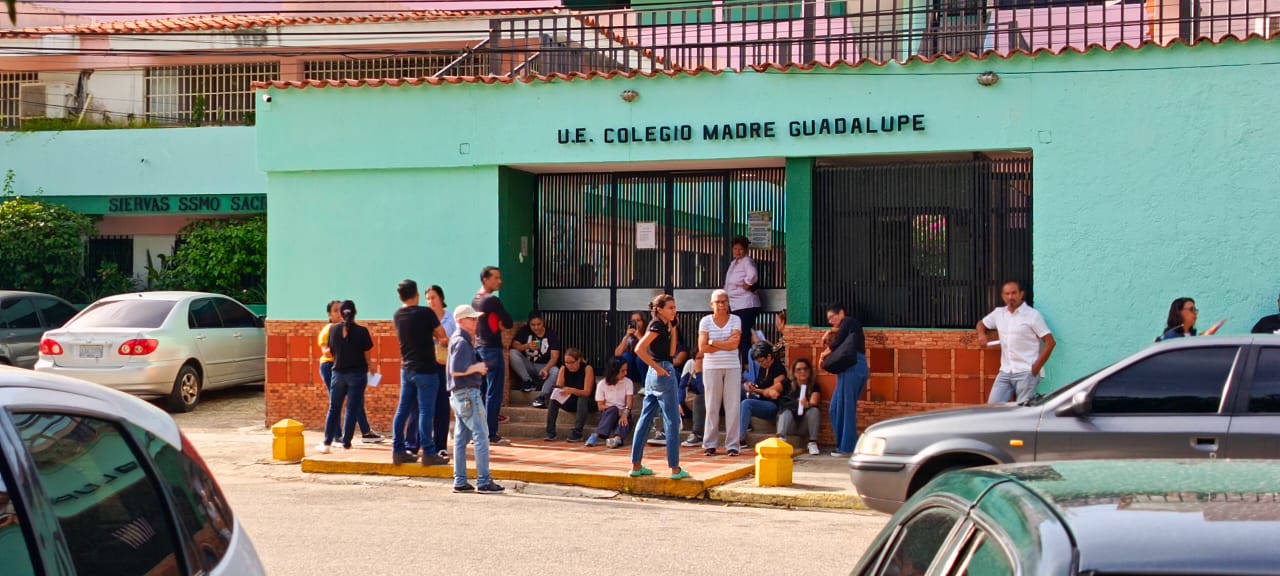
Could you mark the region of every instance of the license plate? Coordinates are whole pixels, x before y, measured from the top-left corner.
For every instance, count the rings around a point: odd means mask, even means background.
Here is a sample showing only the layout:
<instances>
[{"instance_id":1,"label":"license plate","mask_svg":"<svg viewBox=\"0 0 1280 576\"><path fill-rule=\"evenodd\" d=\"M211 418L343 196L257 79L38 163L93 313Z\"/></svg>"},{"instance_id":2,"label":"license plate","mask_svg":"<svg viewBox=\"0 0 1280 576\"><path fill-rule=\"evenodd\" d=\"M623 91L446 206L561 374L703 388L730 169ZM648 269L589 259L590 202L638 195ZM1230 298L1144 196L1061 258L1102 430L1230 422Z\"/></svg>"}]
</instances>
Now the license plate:
<instances>
[{"instance_id":1,"label":"license plate","mask_svg":"<svg viewBox=\"0 0 1280 576\"><path fill-rule=\"evenodd\" d=\"M81 345L79 348L79 355L83 358L102 358L103 354L103 345Z\"/></svg>"}]
</instances>

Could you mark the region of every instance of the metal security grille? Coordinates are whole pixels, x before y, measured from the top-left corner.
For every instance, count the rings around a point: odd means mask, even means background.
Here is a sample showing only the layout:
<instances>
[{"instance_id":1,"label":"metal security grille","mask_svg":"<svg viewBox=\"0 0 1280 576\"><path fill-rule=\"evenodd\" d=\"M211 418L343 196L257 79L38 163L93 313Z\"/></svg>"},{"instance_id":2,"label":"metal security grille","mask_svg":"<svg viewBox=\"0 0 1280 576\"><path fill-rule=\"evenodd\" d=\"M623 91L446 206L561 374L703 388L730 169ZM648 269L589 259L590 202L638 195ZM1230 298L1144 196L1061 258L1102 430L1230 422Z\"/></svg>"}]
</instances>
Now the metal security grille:
<instances>
[{"instance_id":1,"label":"metal security grille","mask_svg":"<svg viewBox=\"0 0 1280 576\"><path fill-rule=\"evenodd\" d=\"M750 250L759 271L767 311L775 311L785 305L785 252L784 171L778 168L714 172L613 174L569 174L540 176L538 187L538 226L535 244L537 304L551 327L559 332L566 347L579 347L599 370L624 335L629 313L646 310L651 298L662 293L675 294L681 312L682 336L691 348L695 343L697 318L707 313L710 291L723 285L724 273L729 263L731 237L750 235L768 245ZM769 338L775 338L772 312L756 321Z\"/></svg>"},{"instance_id":2,"label":"metal security grille","mask_svg":"<svg viewBox=\"0 0 1280 576\"><path fill-rule=\"evenodd\" d=\"M1030 282L1032 269L1032 160L1029 155L999 159L976 154L973 160L944 162L898 162L868 165L819 165L815 170L813 217L814 231L813 323L824 324L825 305L835 302L844 304L867 326L911 328L969 328L999 303L999 286L1008 279Z\"/></svg>"},{"instance_id":3,"label":"metal security grille","mask_svg":"<svg viewBox=\"0 0 1280 576\"><path fill-rule=\"evenodd\" d=\"M19 96L19 85L38 82L38 74L34 72L6 72L0 74L0 128L13 129L19 125L19 111L20 107Z\"/></svg>"},{"instance_id":4,"label":"metal security grille","mask_svg":"<svg viewBox=\"0 0 1280 576\"><path fill-rule=\"evenodd\" d=\"M281 68L277 62L265 63L215 64L156 68L147 68L146 75L147 112L149 120L164 124L188 124L193 125L216 124L253 124L255 104L250 83L257 81L269 81L279 78Z\"/></svg>"},{"instance_id":5,"label":"metal security grille","mask_svg":"<svg viewBox=\"0 0 1280 576\"><path fill-rule=\"evenodd\" d=\"M132 236L99 236L89 238L87 248L85 263L86 274L94 274L99 270L102 264L107 263L115 264L118 270L127 276L132 276L134 271L134 256L133 252L134 240Z\"/></svg>"},{"instance_id":6,"label":"metal security grille","mask_svg":"<svg viewBox=\"0 0 1280 576\"><path fill-rule=\"evenodd\" d=\"M309 61L304 64L305 79L334 80L349 79L414 78L430 77L449 67L449 74L463 76L488 74L489 68L486 54L479 58L465 57L465 52L460 52L370 59L352 59Z\"/></svg>"}]
</instances>

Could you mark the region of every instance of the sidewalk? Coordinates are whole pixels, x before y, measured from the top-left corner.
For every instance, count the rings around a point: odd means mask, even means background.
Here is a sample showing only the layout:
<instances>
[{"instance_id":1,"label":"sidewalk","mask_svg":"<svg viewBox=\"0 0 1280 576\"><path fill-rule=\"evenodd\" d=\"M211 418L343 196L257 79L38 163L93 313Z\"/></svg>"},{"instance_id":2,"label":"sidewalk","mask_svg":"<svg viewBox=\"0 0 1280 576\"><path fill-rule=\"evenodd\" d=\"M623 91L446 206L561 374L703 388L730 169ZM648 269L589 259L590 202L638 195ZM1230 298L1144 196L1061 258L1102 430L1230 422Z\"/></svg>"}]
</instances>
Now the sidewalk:
<instances>
[{"instance_id":1,"label":"sidewalk","mask_svg":"<svg viewBox=\"0 0 1280 576\"><path fill-rule=\"evenodd\" d=\"M681 465L693 478L677 481L670 480L663 446L646 446L644 464L656 475L642 478L630 478L630 447L609 450L603 446L588 448L579 443L553 442L514 438L512 446L491 446L491 474L497 480L508 480L539 484L557 484L607 490L635 495L692 499L707 498L718 501L760 505L853 509L863 507L849 485L846 461L824 454L820 456L797 455L793 475L794 485L786 488L759 488L754 485L754 451L746 451L741 457L704 456L700 448L681 448ZM307 433L307 455L301 462L302 472L320 474L375 475L447 479L452 478L452 466L392 465L389 441L382 444L355 444L351 450L320 454L314 449L318 435ZM473 454L468 450L468 467L471 478L475 475Z\"/></svg>"},{"instance_id":2,"label":"sidewalk","mask_svg":"<svg viewBox=\"0 0 1280 576\"><path fill-rule=\"evenodd\" d=\"M835 458L825 451L816 456L798 455L794 458L793 471L793 484L788 487L757 487L753 476L734 482L708 489L707 497L711 500L732 503L810 508L854 509L861 510L867 509L853 489L850 480L847 458Z\"/></svg>"}]
</instances>

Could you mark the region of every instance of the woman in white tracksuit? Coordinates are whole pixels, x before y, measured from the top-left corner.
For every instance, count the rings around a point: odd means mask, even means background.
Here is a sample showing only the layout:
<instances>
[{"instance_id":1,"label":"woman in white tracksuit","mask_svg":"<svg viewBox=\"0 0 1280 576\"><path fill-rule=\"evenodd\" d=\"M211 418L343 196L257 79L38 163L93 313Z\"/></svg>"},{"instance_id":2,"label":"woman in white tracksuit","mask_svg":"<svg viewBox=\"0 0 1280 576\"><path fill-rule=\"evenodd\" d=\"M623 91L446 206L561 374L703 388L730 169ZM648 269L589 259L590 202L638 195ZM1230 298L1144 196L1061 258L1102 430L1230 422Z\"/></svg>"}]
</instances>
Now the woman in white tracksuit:
<instances>
[{"instance_id":1,"label":"woman in white tracksuit","mask_svg":"<svg viewBox=\"0 0 1280 576\"><path fill-rule=\"evenodd\" d=\"M739 424L743 368L738 355L739 344L743 336L741 320L730 312L729 297L725 290L715 290L711 297L711 306L713 313L702 318L698 330L698 347L703 355L702 363L705 394L706 418L702 445L706 455L714 455L718 451L720 413L722 406L725 414L726 446L728 455L737 457L740 453L741 432Z\"/></svg>"}]
</instances>

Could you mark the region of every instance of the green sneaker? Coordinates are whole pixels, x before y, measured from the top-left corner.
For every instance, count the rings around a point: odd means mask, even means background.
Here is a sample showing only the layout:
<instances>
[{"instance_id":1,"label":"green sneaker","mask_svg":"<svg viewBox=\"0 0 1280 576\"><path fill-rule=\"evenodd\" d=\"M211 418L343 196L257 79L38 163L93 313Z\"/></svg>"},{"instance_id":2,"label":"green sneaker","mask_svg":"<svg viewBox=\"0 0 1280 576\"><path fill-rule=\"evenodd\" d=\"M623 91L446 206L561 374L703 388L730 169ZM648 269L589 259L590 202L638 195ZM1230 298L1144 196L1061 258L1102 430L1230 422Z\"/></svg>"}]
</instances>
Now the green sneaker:
<instances>
[{"instance_id":1,"label":"green sneaker","mask_svg":"<svg viewBox=\"0 0 1280 576\"><path fill-rule=\"evenodd\" d=\"M651 470L642 466L639 470L634 470L630 472L630 476L633 477L651 476L655 473Z\"/></svg>"},{"instance_id":2,"label":"green sneaker","mask_svg":"<svg viewBox=\"0 0 1280 576\"><path fill-rule=\"evenodd\" d=\"M680 472L671 476L671 480L678 480L687 479L691 477L691 476L687 471L682 468Z\"/></svg>"}]
</instances>

